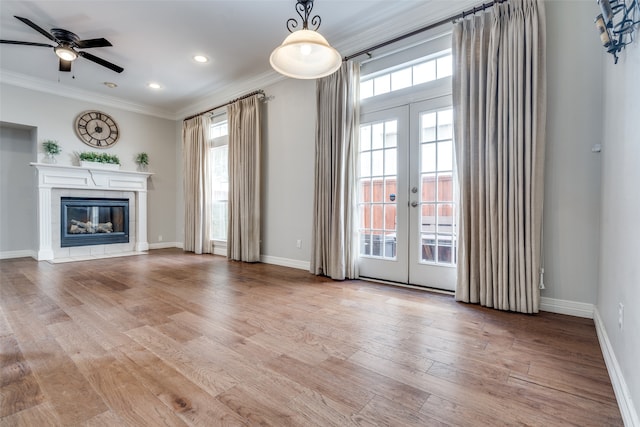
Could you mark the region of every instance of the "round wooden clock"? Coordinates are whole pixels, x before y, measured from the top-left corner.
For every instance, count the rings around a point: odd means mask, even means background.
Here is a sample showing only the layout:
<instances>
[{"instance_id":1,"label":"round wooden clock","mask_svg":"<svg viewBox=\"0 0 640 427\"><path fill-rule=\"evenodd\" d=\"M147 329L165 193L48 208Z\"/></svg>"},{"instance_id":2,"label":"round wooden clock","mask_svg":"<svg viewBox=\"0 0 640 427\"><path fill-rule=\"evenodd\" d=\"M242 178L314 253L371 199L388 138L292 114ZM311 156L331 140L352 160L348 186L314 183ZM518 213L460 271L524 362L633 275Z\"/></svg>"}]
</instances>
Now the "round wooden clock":
<instances>
[{"instance_id":1,"label":"round wooden clock","mask_svg":"<svg viewBox=\"0 0 640 427\"><path fill-rule=\"evenodd\" d=\"M107 114L99 111L92 110L83 112L76 118L75 126L75 130L79 138L86 144L95 148L108 148L114 145L118 140L120 134L118 126L114 119Z\"/></svg>"}]
</instances>

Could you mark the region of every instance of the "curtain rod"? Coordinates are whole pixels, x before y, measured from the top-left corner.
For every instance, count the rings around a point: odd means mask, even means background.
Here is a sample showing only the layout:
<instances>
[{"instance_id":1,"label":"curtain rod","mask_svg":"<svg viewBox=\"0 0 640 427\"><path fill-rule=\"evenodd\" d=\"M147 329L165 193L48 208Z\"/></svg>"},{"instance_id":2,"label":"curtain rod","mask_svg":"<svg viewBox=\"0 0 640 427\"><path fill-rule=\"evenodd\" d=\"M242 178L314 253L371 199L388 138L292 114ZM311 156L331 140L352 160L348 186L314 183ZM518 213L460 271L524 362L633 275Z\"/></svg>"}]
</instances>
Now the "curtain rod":
<instances>
[{"instance_id":1,"label":"curtain rod","mask_svg":"<svg viewBox=\"0 0 640 427\"><path fill-rule=\"evenodd\" d=\"M258 94L265 96L264 90L260 89L249 93L227 102L209 109L185 118L183 121L189 120L196 117L212 112L220 108L224 107L233 103L237 101L245 99Z\"/></svg>"},{"instance_id":2,"label":"curtain rod","mask_svg":"<svg viewBox=\"0 0 640 427\"><path fill-rule=\"evenodd\" d=\"M413 36L459 19L464 19L466 16L481 12L497 4L506 2L508 0L495 0L489 2L449 17L432 24L422 27L410 32L370 47L343 58L344 62L365 54L370 54L370 52Z\"/></svg>"}]
</instances>

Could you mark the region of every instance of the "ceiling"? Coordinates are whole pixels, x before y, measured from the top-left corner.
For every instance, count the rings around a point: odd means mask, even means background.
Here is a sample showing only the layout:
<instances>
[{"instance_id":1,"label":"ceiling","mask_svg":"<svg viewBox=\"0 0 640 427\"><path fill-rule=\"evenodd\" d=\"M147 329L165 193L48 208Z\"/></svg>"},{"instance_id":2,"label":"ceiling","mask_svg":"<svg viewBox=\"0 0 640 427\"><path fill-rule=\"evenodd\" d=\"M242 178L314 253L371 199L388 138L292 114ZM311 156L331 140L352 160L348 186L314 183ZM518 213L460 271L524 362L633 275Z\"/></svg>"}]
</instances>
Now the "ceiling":
<instances>
[{"instance_id":1,"label":"ceiling","mask_svg":"<svg viewBox=\"0 0 640 427\"><path fill-rule=\"evenodd\" d=\"M58 59L51 48L0 44L0 81L47 91L117 103L124 108L136 109L160 116L178 118L218 102L264 86L282 78L269 66L269 55L288 33L285 26L287 19L296 17L294 0L213 0L187 1L181 0L19 1L1 0L0 5L0 39L45 43L52 42L13 16L25 17L44 29L63 28L75 33L82 39L106 37L114 46L86 49L86 51L124 68L120 75L82 57L74 61L71 72L58 72ZM321 32L344 56L389 38L436 21L478 3L471 0L316 0L313 13L322 17ZM192 57L197 54L205 55L211 60L205 64L196 63ZM161 89L153 90L146 85L151 82L160 83ZM116 88L108 88L103 82L116 83Z\"/></svg>"}]
</instances>

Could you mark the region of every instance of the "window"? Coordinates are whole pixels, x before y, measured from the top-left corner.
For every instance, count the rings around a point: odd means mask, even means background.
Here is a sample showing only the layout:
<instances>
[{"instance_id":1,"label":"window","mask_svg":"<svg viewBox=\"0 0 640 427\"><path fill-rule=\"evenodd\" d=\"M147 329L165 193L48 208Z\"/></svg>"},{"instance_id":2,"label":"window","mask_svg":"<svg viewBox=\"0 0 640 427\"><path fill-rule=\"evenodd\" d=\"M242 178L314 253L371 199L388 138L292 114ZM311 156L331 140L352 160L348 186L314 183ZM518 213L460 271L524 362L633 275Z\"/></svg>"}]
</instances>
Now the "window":
<instances>
[{"instance_id":1,"label":"window","mask_svg":"<svg viewBox=\"0 0 640 427\"><path fill-rule=\"evenodd\" d=\"M399 66L394 69L375 74L372 76L366 76L360 83L360 98L364 99L403 89L409 87L437 80L452 75L452 57L449 51L439 52L434 58L433 56L428 59L423 59Z\"/></svg>"},{"instance_id":2,"label":"window","mask_svg":"<svg viewBox=\"0 0 640 427\"><path fill-rule=\"evenodd\" d=\"M228 165L228 133L227 120L215 122L211 125L211 147L209 151L212 173L211 192L212 190L211 205L211 211L210 236L211 240L226 241L227 237L228 201L229 182Z\"/></svg>"}]
</instances>

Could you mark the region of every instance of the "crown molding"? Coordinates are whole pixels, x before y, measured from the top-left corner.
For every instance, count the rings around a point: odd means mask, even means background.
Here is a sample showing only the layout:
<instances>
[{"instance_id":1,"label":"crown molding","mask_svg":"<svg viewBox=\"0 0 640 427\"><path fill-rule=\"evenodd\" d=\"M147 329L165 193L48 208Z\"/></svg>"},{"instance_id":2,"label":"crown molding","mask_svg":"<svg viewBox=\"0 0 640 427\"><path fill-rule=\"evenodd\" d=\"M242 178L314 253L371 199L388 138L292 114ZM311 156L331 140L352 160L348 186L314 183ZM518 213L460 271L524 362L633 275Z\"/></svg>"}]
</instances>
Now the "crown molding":
<instances>
[{"instance_id":1,"label":"crown molding","mask_svg":"<svg viewBox=\"0 0 640 427\"><path fill-rule=\"evenodd\" d=\"M44 80L38 79L2 69L0 69L0 83L6 84L77 100L94 103L137 113L154 116L166 119L177 120L177 115L173 112L169 111L131 102L120 98L107 96L93 92L67 87L52 83Z\"/></svg>"}]
</instances>

